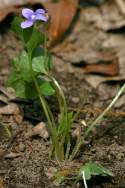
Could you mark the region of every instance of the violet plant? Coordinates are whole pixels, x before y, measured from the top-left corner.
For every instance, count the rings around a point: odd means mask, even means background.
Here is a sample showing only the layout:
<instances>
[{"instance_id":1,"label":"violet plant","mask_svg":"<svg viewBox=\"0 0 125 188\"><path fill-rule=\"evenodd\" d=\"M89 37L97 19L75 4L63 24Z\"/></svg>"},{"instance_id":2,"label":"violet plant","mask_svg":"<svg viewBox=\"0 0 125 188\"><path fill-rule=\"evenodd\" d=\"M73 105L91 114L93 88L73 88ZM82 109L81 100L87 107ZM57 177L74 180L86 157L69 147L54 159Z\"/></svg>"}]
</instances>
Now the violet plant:
<instances>
[{"instance_id":1,"label":"violet plant","mask_svg":"<svg viewBox=\"0 0 125 188\"><path fill-rule=\"evenodd\" d=\"M36 11L26 8L22 9L22 14L25 19L19 17L15 17L12 23L12 29L22 41L24 48L23 52L20 56L13 59L12 64L13 68L10 77L8 81L8 85L14 88L17 96L22 98L31 99L35 99L39 98L40 101L47 120L48 125L50 132L51 148L51 154L58 162L70 160L71 161L73 160L79 150L81 146L85 141L86 138L93 128L106 114L111 108L125 90L125 83L121 88L112 101L100 116L88 126L88 128L83 137L78 136L76 143L74 147L72 147L71 140L71 131L72 125L75 119L79 113L79 110L75 115L73 112L69 112L66 100L63 91L58 83L53 76L52 73L53 66L52 57L46 47L46 43L48 39L45 33L40 32L38 28L39 23L46 24L49 19L47 12L43 9L37 9ZM93 163L89 163L79 168L77 179L81 177L83 178L84 184L86 184L85 180L91 179L91 175L108 175L113 176L113 174L103 167ZM60 111L58 120L54 116L46 99L46 96L52 96L54 95L56 96L59 104L59 109Z\"/></svg>"},{"instance_id":2,"label":"violet plant","mask_svg":"<svg viewBox=\"0 0 125 188\"><path fill-rule=\"evenodd\" d=\"M39 98L40 101L47 120L47 122L50 132L50 137L52 148L51 155L59 161L63 161L69 158L70 151L71 147L71 127L74 120L76 116L73 112L69 112L68 109L64 94L60 86L53 76L52 71L53 67L52 58L49 52L46 47L47 37L46 35L38 30L38 26L41 22L41 24L45 24L49 20L49 16L44 9L38 9L34 12L33 10L26 8L22 9L22 14L25 19L19 17L15 17L12 23L12 29L22 41L24 48L23 52L20 56L13 59L12 64L13 68L9 79L7 83L9 87L10 86L14 88L17 96L22 98L31 99L35 99ZM59 104L59 108L60 112L58 120L54 116L46 99L46 96L52 96L52 94L56 96Z\"/></svg>"}]
</instances>

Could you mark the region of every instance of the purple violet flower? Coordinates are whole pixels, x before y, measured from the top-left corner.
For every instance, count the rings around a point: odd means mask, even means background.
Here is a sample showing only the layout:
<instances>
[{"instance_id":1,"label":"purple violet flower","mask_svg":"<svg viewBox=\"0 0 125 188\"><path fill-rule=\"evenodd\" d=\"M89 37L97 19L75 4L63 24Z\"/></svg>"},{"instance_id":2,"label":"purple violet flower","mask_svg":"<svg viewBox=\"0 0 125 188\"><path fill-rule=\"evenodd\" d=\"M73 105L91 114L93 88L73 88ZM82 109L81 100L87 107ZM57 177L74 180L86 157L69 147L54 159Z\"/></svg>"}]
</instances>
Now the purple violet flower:
<instances>
[{"instance_id":1,"label":"purple violet flower","mask_svg":"<svg viewBox=\"0 0 125 188\"><path fill-rule=\"evenodd\" d=\"M48 15L45 11L44 9L38 9L34 12L33 10L26 8L25 7L22 11L22 14L25 19L26 17L26 21L22 22L21 24L21 28L24 29L30 27L38 20L40 20L46 22L48 21Z\"/></svg>"}]
</instances>

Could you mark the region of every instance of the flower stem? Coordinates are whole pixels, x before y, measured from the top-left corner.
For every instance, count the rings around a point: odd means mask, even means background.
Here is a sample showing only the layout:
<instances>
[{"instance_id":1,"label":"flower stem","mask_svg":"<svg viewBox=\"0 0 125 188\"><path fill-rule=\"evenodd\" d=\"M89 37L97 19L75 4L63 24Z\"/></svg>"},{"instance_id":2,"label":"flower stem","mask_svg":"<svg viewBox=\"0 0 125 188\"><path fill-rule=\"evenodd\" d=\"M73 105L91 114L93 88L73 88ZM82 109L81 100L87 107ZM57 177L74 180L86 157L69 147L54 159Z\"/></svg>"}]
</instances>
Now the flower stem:
<instances>
[{"instance_id":1,"label":"flower stem","mask_svg":"<svg viewBox=\"0 0 125 188\"><path fill-rule=\"evenodd\" d=\"M65 160L67 160L69 155L71 143L70 142L70 130L72 122L71 119L69 120L67 104L66 101L63 91L56 80L54 79L56 78L51 78L52 81L55 87L57 97L59 105L60 111L60 118L58 130L58 135L60 139L60 150L63 151L64 155ZM66 150L66 151L63 150L65 150L64 146L65 144Z\"/></svg>"},{"instance_id":2,"label":"flower stem","mask_svg":"<svg viewBox=\"0 0 125 188\"><path fill-rule=\"evenodd\" d=\"M67 114L68 109L67 111L67 105L64 94L58 83L55 79L55 78L50 79L52 80L55 86L56 92L57 92L57 96L60 108L60 112L63 114Z\"/></svg>"},{"instance_id":3,"label":"flower stem","mask_svg":"<svg viewBox=\"0 0 125 188\"><path fill-rule=\"evenodd\" d=\"M52 141L54 141L56 138L56 133L55 124L54 120L52 116L50 116L50 112L51 113L49 108L45 100L40 91L39 86L34 75L34 73L32 67L32 62L31 55L28 55L30 70L31 75L35 86L40 100L42 106L46 117L48 122L48 125L51 131L53 139L52 137Z\"/></svg>"}]
</instances>

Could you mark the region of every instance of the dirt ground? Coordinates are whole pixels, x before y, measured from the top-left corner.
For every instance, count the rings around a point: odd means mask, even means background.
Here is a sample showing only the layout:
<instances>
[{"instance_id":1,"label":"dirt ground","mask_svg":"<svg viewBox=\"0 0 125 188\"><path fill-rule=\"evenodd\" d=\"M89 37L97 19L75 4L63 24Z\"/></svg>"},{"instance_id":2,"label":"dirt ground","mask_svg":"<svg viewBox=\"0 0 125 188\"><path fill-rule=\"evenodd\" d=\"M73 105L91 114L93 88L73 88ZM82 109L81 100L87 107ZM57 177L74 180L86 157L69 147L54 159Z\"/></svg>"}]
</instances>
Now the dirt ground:
<instances>
[{"instance_id":1,"label":"dirt ground","mask_svg":"<svg viewBox=\"0 0 125 188\"><path fill-rule=\"evenodd\" d=\"M11 127L13 138L11 139L7 139L3 137L0 138L0 188L50 188L48 187L57 188L71 188L72 184L72 180L69 180L60 185L55 184L55 183L47 173L59 168L57 163L49 158L49 139L45 140L39 136L34 137L30 134L33 127L40 121L45 121L44 115L39 113L39 108L35 101L33 102L28 102L19 100L15 100L14 103L18 104L24 116L23 120L19 125L15 120L12 115L4 115L0 114L0 123L5 125ZM92 161L101 164L111 170L115 176L111 179L101 178L97 177L88 182L88 188L125 188L125 115L125 105L112 109L103 120L99 123L90 136L88 143L82 146L80 151L73 163L76 164L84 164L85 162ZM78 108L81 98L85 101L79 117L76 123L76 126L80 124L81 120L85 120L87 122L96 118L99 113L104 109L111 100L110 98L102 96L102 90L94 89L85 79L85 75L82 70L82 68L76 68L64 60L56 54L54 55L55 69L54 73L56 78L59 82L64 90L69 104L72 109ZM19 40L13 35L11 31L8 30L0 34L0 85L2 88L6 88L5 83L10 71L10 60L21 51L21 45ZM58 113L57 103L53 99L49 99L54 113ZM110 89L119 86L119 83L114 86L112 85L106 85L103 90L103 94L105 93L105 89L111 87ZM11 152L20 154L15 157L7 157ZM76 187L80 188L84 187L83 183L79 182ZM5 105L1 101L0 106ZM111 89L110 92L114 92Z\"/></svg>"}]
</instances>

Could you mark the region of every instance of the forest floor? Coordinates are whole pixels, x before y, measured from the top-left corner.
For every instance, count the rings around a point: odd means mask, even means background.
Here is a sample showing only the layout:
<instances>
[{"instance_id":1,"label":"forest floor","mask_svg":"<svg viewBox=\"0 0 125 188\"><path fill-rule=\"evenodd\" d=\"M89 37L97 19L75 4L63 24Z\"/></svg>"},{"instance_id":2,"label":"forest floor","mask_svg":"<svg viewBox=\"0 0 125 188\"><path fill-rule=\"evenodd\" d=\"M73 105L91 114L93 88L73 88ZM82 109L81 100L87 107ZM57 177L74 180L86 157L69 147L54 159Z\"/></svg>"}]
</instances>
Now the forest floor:
<instances>
[{"instance_id":1,"label":"forest floor","mask_svg":"<svg viewBox=\"0 0 125 188\"><path fill-rule=\"evenodd\" d=\"M1 135L0 140L0 188L50 188L48 187L57 188L68 188L72 187L72 181L69 180L60 185L53 180L53 173L59 168L57 163L49 158L49 153L50 149L49 144L49 139L45 139L39 136L34 136L32 132L34 127L40 122L44 122L46 121L43 113L40 113L40 109L38 101L27 101L20 99L14 98L12 93L8 90L5 84L10 72L10 62L12 58L20 53L22 47L20 42L10 30L6 29L3 33L3 30L0 35L0 116L0 124L9 127L12 133L12 138L7 138ZM92 28L82 28L82 21L75 23L75 26L72 32L79 33L77 43L74 35L76 34L71 33L69 39L62 44L52 49L55 67L54 74L64 91L70 108L75 111L80 107L81 99L84 101L79 117L74 125L74 129L82 125L81 121L89 122L95 119L105 108L109 103L123 82L123 80L107 83L99 84L96 88L91 84L88 75L85 74L79 60L84 54L80 48L80 44L86 42L83 37L87 30L92 31ZM125 188L125 113L124 94L121 99L116 104L111 111L107 113L106 117L98 124L89 137L87 143L82 146L72 165L80 165L90 161L98 163L104 166L114 173L114 177L110 179L104 178L92 178L92 180L87 183L89 188ZM53 112L57 117L58 111L57 102L52 98L48 98ZM76 187L80 188L84 186L82 182L77 183ZM19 110L17 113L13 112L15 108L14 103ZM95 75L91 75L91 80L95 78ZM94 45L96 45L97 41L94 41ZM83 134L85 129L83 125ZM103 40L104 36L100 38ZM1 110L5 107L4 111ZM74 45L74 49L71 47Z\"/></svg>"}]
</instances>

